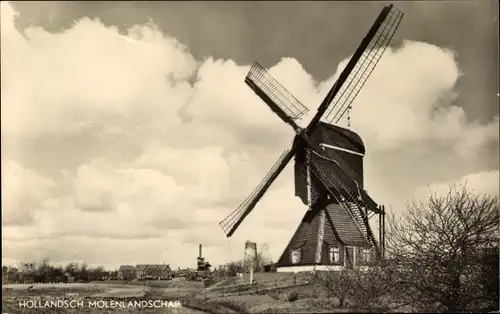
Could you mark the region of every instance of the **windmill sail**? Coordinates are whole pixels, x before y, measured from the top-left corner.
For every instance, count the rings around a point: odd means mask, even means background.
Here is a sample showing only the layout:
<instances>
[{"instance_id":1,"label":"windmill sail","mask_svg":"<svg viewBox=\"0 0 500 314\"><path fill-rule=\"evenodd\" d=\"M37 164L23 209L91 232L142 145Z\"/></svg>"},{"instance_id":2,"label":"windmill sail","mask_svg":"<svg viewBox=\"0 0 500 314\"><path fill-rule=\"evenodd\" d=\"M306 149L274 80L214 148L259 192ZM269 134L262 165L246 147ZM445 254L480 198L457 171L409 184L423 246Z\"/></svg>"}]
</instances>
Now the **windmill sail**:
<instances>
[{"instance_id":1,"label":"windmill sail","mask_svg":"<svg viewBox=\"0 0 500 314\"><path fill-rule=\"evenodd\" d=\"M308 108L306 107L299 101L275 79L258 63L255 61L245 79L245 83L253 89L255 93L260 96L277 115L289 124L289 120L294 120L298 119L308 112Z\"/></svg>"},{"instance_id":2,"label":"windmill sail","mask_svg":"<svg viewBox=\"0 0 500 314\"><path fill-rule=\"evenodd\" d=\"M294 153L293 145L291 150L284 151L275 164L256 188L235 210L219 223L226 234L228 238L233 234L245 218L253 209L261 198L269 188L273 182L290 161Z\"/></svg>"},{"instance_id":3,"label":"windmill sail","mask_svg":"<svg viewBox=\"0 0 500 314\"><path fill-rule=\"evenodd\" d=\"M317 141L315 130L321 130L320 125L332 125L319 120L338 122L360 91L377 64L393 36L403 16L400 11L389 5L384 8L319 107L316 114L304 130L294 122L309 110L279 83L259 64L255 61L244 81L282 120L292 126L297 135L291 149L284 152L263 180L252 193L242 204L220 223L227 236L230 237L254 207L294 155L296 160L295 174L296 178L296 195L309 206L319 200L325 192L337 199L359 229L374 246L379 247L368 222L368 209L374 212L379 212L377 205L363 189L362 174L362 159L353 159L349 157L345 160L338 153L323 151L321 145L329 145L330 140L319 135L319 139L325 139L327 143ZM351 151L351 153L363 156L364 152ZM317 239L322 239L323 235L319 233ZM340 148L333 145L333 151ZM329 132L335 135L339 132ZM334 141L334 145L341 144ZM363 145L360 139L358 144Z\"/></svg>"},{"instance_id":4,"label":"windmill sail","mask_svg":"<svg viewBox=\"0 0 500 314\"><path fill-rule=\"evenodd\" d=\"M403 13L391 5L384 7L384 8L357 49L323 101L320 105L316 114L307 127L308 130L314 129L318 122L323 118L325 113L332 111L328 108L332 102L342 104L346 108L350 105L373 70L393 36L403 16ZM350 90L348 86L352 86L354 81L354 87L359 87L348 94L343 93L338 94L345 89ZM329 119L325 117L328 122L333 118ZM347 81L347 87L344 86ZM357 69L358 62L360 63Z\"/></svg>"},{"instance_id":5,"label":"windmill sail","mask_svg":"<svg viewBox=\"0 0 500 314\"><path fill-rule=\"evenodd\" d=\"M361 90L373 71L384 53L403 17L403 13L393 7L388 15L362 54L339 91L332 100L332 104L325 113L323 119L328 122L334 124L338 123Z\"/></svg>"}]
</instances>

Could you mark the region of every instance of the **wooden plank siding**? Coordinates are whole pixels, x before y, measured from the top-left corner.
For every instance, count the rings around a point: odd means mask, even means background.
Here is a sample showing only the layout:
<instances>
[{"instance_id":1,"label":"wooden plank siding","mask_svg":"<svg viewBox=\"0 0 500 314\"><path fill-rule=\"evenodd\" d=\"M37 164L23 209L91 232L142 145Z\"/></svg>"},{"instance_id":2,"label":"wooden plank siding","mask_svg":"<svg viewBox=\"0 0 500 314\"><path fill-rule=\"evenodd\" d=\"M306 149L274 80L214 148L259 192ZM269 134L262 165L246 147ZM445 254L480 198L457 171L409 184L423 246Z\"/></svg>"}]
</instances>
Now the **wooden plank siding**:
<instances>
[{"instance_id":1,"label":"wooden plank siding","mask_svg":"<svg viewBox=\"0 0 500 314\"><path fill-rule=\"evenodd\" d=\"M318 224L319 218L313 210L311 210L306 212L302 220L284 251L277 263L277 267L291 265L310 265L314 263L316 249ZM302 248L301 259L299 263L293 264L291 259L292 249Z\"/></svg>"},{"instance_id":2,"label":"wooden plank siding","mask_svg":"<svg viewBox=\"0 0 500 314\"><path fill-rule=\"evenodd\" d=\"M318 174L323 173L328 176L331 176L333 170L333 175L345 185L353 193L357 194L358 187L351 182L354 180L358 183L359 188L363 188L363 156L365 153L365 147L360 137L355 133L347 129L320 122L309 138L314 145L318 145L322 147L323 155L338 162L338 166L329 161L312 154L311 157L315 164L319 166ZM307 146L300 141L295 156L294 174L295 178L295 195L301 199L303 203L307 205L307 184L306 180L307 176L306 163L305 159ZM311 199L312 203L316 202L325 190L322 183L315 175L311 174ZM334 190L342 188L333 180L330 188ZM322 146L323 144L339 148L338 150ZM340 167L343 171L334 171L335 167ZM341 150L344 149L355 153L351 153ZM296 138L294 142L302 140ZM335 156L340 156L340 160Z\"/></svg>"},{"instance_id":3,"label":"wooden plank siding","mask_svg":"<svg viewBox=\"0 0 500 314\"><path fill-rule=\"evenodd\" d=\"M364 179L363 174L363 157L365 153L365 146L360 136L351 130L337 126L324 123L320 123L313 134L314 141L318 145L323 144L336 147L357 153L355 154L339 150L335 150L336 155L337 154L345 161L342 165L348 173L353 175L352 179L354 179L363 189L363 183ZM324 146L323 150L326 156L335 160L335 155L332 155L332 149Z\"/></svg>"},{"instance_id":4,"label":"wooden plank siding","mask_svg":"<svg viewBox=\"0 0 500 314\"><path fill-rule=\"evenodd\" d=\"M340 258L343 265L344 260L344 246L352 246L356 248L371 248L365 237L359 231L349 216L339 204L331 203L326 205L327 213L325 221L324 238L322 252L321 264L326 265L330 264L329 257L329 247L333 245L340 247ZM281 256L277 263L277 267L315 265L315 258L317 242L317 231L319 227L319 214L320 207L306 212L301 222ZM292 249L302 248L302 250L300 262L293 264L291 259ZM334 230L329 221L329 216L333 222ZM359 249L356 249L356 256L360 256Z\"/></svg>"},{"instance_id":5,"label":"wooden plank siding","mask_svg":"<svg viewBox=\"0 0 500 314\"><path fill-rule=\"evenodd\" d=\"M340 204L332 203L327 205L327 221L325 223L325 240L334 244L341 244L342 242L347 245L354 246L369 246L367 239L359 230L349 215ZM332 222L328 222L328 218L331 218Z\"/></svg>"}]
</instances>

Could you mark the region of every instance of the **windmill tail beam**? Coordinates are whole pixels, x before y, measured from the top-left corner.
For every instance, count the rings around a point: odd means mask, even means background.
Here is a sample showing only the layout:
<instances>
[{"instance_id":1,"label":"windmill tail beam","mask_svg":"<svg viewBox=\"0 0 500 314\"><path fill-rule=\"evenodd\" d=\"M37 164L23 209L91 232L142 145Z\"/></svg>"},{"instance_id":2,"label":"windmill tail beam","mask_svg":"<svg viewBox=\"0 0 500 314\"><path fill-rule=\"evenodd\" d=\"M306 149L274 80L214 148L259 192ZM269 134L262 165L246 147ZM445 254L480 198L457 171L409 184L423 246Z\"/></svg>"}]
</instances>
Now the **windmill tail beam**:
<instances>
[{"instance_id":1,"label":"windmill tail beam","mask_svg":"<svg viewBox=\"0 0 500 314\"><path fill-rule=\"evenodd\" d=\"M317 232L317 241L316 246L317 244L316 250L315 263L319 264L321 263L322 255L322 251L324 239L325 220L326 218L326 210L321 210L319 213L319 226Z\"/></svg>"},{"instance_id":2,"label":"windmill tail beam","mask_svg":"<svg viewBox=\"0 0 500 314\"><path fill-rule=\"evenodd\" d=\"M379 219L380 229L379 228L380 237L381 257L384 258L385 256L385 217L386 213L385 210L385 206L381 206L381 210L379 215Z\"/></svg>"}]
</instances>

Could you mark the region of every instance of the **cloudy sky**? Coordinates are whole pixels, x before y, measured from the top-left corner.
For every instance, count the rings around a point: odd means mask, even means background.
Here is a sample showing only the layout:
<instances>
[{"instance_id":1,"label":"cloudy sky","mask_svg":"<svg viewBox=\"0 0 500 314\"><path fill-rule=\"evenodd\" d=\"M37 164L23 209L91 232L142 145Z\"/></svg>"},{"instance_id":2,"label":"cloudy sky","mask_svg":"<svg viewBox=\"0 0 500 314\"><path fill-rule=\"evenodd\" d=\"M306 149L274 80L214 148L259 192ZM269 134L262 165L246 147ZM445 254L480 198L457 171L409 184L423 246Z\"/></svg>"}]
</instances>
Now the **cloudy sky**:
<instances>
[{"instance_id":1,"label":"cloudy sky","mask_svg":"<svg viewBox=\"0 0 500 314\"><path fill-rule=\"evenodd\" d=\"M337 72L365 34L384 3L376 2L289 2L197 2L57 2L1 2L2 245L3 264L45 258L58 262L78 260L109 267L140 263L169 263L175 267L195 267L198 243L204 243L204 254L214 265L242 257L245 239L270 245L269 253L276 261L306 210L294 196L291 164L230 241L217 225L258 183L293 137L293 131L281 122L242 82L252 60L257 59L313 112L330 87ZM497 1L397 2L406 15L393 43L354 104L353 127L364 139L367 147L365 185L372 197L397 213L403 210L405 200L426 189L464 180L477 192L497 193L499 182L498 30Z\"/></svg>"}]
</instances>

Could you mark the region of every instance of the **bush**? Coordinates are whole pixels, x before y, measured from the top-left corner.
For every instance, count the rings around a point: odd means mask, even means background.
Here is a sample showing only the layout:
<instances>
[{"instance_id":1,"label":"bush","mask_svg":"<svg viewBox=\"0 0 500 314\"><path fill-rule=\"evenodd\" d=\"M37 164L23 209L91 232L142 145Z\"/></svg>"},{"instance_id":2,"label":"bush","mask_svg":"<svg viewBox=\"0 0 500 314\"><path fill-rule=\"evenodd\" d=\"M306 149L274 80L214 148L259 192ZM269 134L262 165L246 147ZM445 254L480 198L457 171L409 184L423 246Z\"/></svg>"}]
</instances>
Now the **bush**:
<instances>
[{"instance_id":1,"label":"bush","mask_svg":"<svg viewBox=\"0 0 500 314\"><path fill-rule=\"evenodd\" d=\"M345 302L350 293L352 289L353 279L353 271L345 269L339 271L331 269L323 272L317 272L316 274L318 282L321 285L327 290L330 297L335 297L340 301L339 307L342 308L345 306Z\"/></svg>"},{"instance_id":2,"label":"bush","mask_svg":"<svg viewBox=\"0 0 500 314\"><path fill-rule=\"evenodd\" d=\"M264 292L270 297L275 300L279 300L280 299L280 295L279 291L275 290L272 290L268 291L262 291Z\"/></svg>"},{"instance_id":3,"label":"bush","mask_svg":"<svg viewBox=\"0 0 500 314\"><path fill-rule=\"evenodd\" d=\"M214 283L215 285L215 280L210 278L209 279L205 279L204 282L204 287L206 288L213 285Z\"/></svg>"},{"instance_id":4,"label":"bush","mask_svg":"<svg viewBox=\"0 0 500 314\"><path fill-rule=\"evenodd\" d=\"M296 291L292 291L288 296L288 298L287 298L289 302L293 302L298 300L299 298L299 293Z\"/></svg>"},{"instance_id":5,"label":"bush","mask_svg":"<svg viewBox=\"0 0 500 314\"><path fill-rule=\"evenodd\" d=\"M394 288L393 285L395 282L392 277L391 270L391 265L386 265L378 264L380 265L373 266L364 271L357 270L353 271L352 278L350 296L354 299L356 306L365 311L373 311L377 312L382 309L380 303L383 299L388 297ZM385 308L381 311L388 311Z\"/></svg>"}]
</instances>

